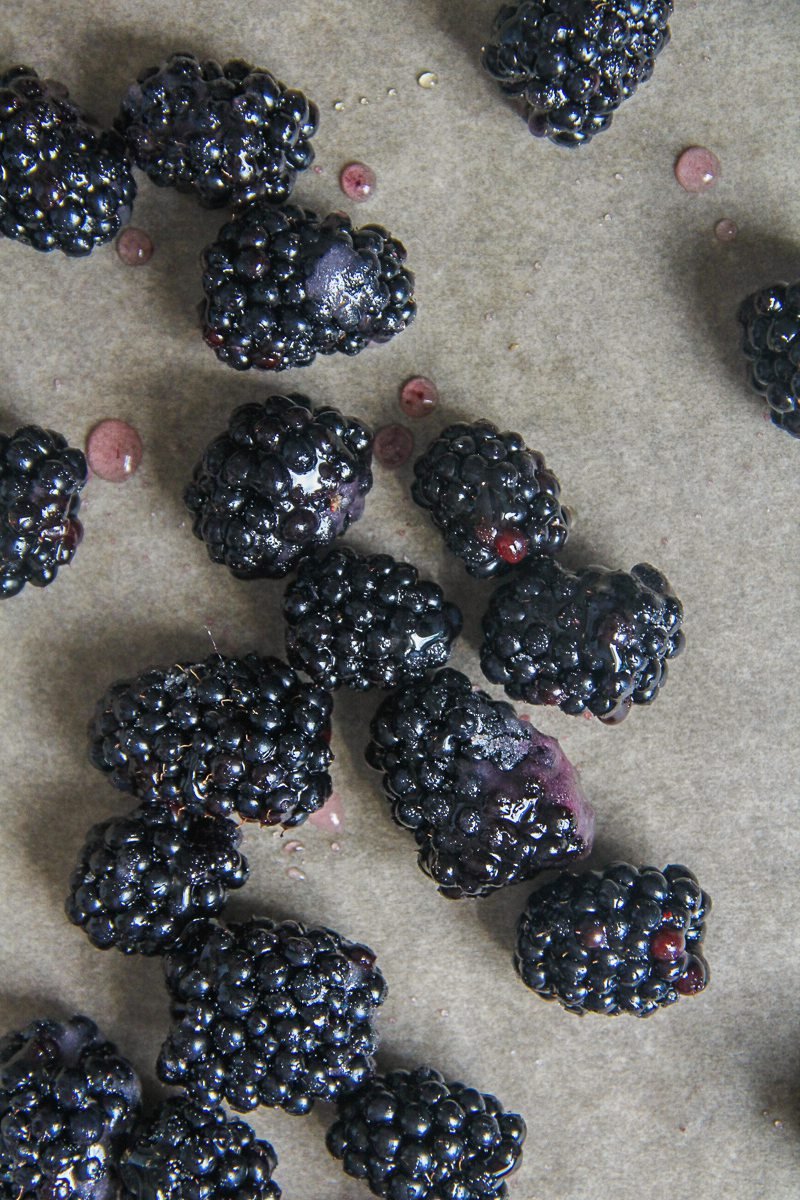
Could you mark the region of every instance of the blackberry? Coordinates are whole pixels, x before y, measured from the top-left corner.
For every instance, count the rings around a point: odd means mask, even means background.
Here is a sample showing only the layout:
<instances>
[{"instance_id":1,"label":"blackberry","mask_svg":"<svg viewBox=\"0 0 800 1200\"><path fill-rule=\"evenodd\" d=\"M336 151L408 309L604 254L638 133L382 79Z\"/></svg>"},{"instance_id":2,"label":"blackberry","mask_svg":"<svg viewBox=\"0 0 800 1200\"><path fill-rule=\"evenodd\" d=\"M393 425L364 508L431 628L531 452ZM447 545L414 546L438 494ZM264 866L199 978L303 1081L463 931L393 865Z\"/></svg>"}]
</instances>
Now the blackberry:
<instances>
[{"instance_id":1,"label":"blackberry","mask_svg":"<svg viewBox=\"0 0 800 1200\"><path fill-rule=\"evenodd\" d=\"M617 863L601 871L595 870L579 876L566 871L531 895L518 927L516 966L524 984L546 999L557 999L568 1010L581 1014L593 1012L615 1015L628 1012L643 1018L677 1001L680 995L692 995L706 987L708 970L700 951L711 901L687 867L672 864L663 870Z\"/></svg>"},{"instance_id":2,"label":"blackberry","mask_svg":"<svg viewBox=\"0 0 800 1200\"><path fill-rule=\"evenodd\" d=\"M19 65L0 75L0 234L21 241L41 251L60 250L73 257L89 254L95 246L110 241L129 219L136 189L122 141L115 132L100 132L69 99L66 87L52 80L40 80L35 70Z\"/></svg>"},{"instance_id":3,"label":"blackberry","mask_svg":"<svg viewBox=\"0 0 800 1200\"><path fill-rule=\"evenodd\" d=\"M519 434L501 431L485 420L473 424L459 423L447 427L416 462L412 496L416 503L427 510L450 550L462 559L469 573L481 578L502 574L533 552L555 553L563 547L568 535L570 513L559 503L560 487L555 475L546 468L542 455L527 448Z\"/></svg>"},{"instance_id":4,"label":"blackberry","mask_svg":"<svg viewBox=\"0 0 800 1200\"><path fill-rule=\"evenodd\" d=\"M277 371L310 364L317 354L357 354L371 342L386 342L405 328L414 318L413 275L405 269L406 249L383 228L369 225L354 231L348 217L336 212L323 219L313 212L292 206L279 209L260 201L247 206L221 228L217 241L205 249L203 285L206 297L203 326L204 339L220 360L239 370L254 368Z\"/></svg>"},{"instance_id":5,"label":"blackberry","mask_svg":"<svg viewBox=\"0 0 800 1200\"><path fill-rule=\"evenodd\" d=\"M283 577L304 558L328 545L363 514L365 497L371 487L372 434L366 426L331 407L312 408L309 399L294 393L243 406L232 412L227 431L210 442L185 493L185 501L193 517L193 534L204 542L211 560L225 564L238 578Z\"/></svg>"},{"instance_id":6,"label":"blackberry","mask_svg":"<svg viewBox=\"0 0 800 1200\"><path fill-rule=\"evenodd\" d=\"M329 745L332 698L324 689L303 682L281 660L250 655L240 659L214 654L203 662L152 670L114 685L99 702L89 730L91 762L110 776L112 784L147 803L167 804L175 809L217 816L233 814L266 825L296 826L324 803L332 789L327 769L333 758Z\"/></svg>"},{"instance_id":7,"label":"blackberry","mask_svg":"<svg viewBox=\"0 0 800 1200\"><path fill-rule=\"evenodd\" d=\"M516 1113L506 1113L497 1098L456 1082L447 1082L438 1071L422 1066L413 1071L397 1070L372 1080L354 1094L339 1101L338 1116L327 1135L328 1150L343 1163L346 1174L365 1181L374 1195L391 1200L503 1200L508 1194L505 1179L518 1167L526 1134L525 1121Z\"/></svg>"},{"instance_id":8,"label":"blackberry","mask_svg":"<svg viewBox=\"0 0 800 1200\"><path fill-rule=\"evenodd\" d=\"M586 710L608 723L617 723L627 715L632 704L649 704L655 699L667 676L667 662L683 649L682 606L664 576L652 566L640 562L628 573L591 565L574 574L548 557L536 556L494 592L483 620L482 669L490 682L503 684L509 697L532 704L558 705L565 713L579 714Z\"/></svg>"},{"instance_id":9,"label":"blackberry","mask_svg":"<svg viewBox=\"0 0 800 1200\"><path fill-rule=\"evenodd\" d=\"M137 1117L140 1103L140 1082L129 1063L120 1057L112 1044L103 1040L95 1024L86 1018L77 1015L65 1023L37 1019L21 1031L10 1033L0 1040L0 1151L7 1181L15 1200L29 1197L47 1200L117 1200L119 1155Z\"/></svg>"},{"instance_id":10,"label":"blackberry","mask_svg":"<svg viewBox=\"0 0 800 1200\"><path fill-rule=\"evenodd\" d=\"M792 285L780 283L762 289L751 295L742 303L738 315L743 328L743 350L750 363L750 381L754 390L766 398L772 423L795 437L800 437L800 281Z\"/></svg>"},{"instance_id":11,"label":"blackberry","mask_svg":"<svg viewBox=\"0 0 800 1200\"><path fill-rule=\"evenodd\" d=\"M432 582L419 580L416 568L385 555L362 556L347 547L335 549L320 561L309 559L301 565L296 580L287 587L283 609L287 623L286 646L290 664L331 690L343 685L362 690L373 686L390 688L419 677L446 662L463 623L459 608L445 601L441 589Z\"/></svg>"},{"instance_id":12,"label":"blackberry","mask_svg":"<svg viewBox=\"0 0 800 1200\"><path fill-rule=\"evenodd\" d=\"M259 918L225 927L216 922L194 927L165 961L167 984L172 996L173 1026L158 1058L158 1075L164 1082L185 1088L190 1097L208 1106L224 1101L239 1111L249 1111L258 1105L279 1106L292 1113L307 1113L316 1099L331 1100L363 1083L372 1074L376 1035L373 1028L375 1010L385 998L386 986L370 949L347 941L331 930Z\"/></svg>"},{"instance_id":13,"label":"blackberry","mask_svg":"<svg viewBox=\"0 0 800 1200\"><path fill-rule=\"evenodd\" d=\"M27 582L36 587L45 587L55 579L59 568L70 562L82 538L83 528L77 517L80 505L80 493L88 478L87 463L81 451L69 447L65 438L57 433L34 426L23 426L11 435L0 434L0 600L18 594Z\"/></svg>"},{"instance_id":14,"label":"blackberry","mask_svg":"<svg viewBox=\"0 0 800 1200\"><path fill-rule=\"evenodd\" d=\"M506 4L497 13L490 43L483 50L483 66L507 96L518 99L532 134L546 137L557 144L573 146L585 143L611 123L613 112L652 74L657 56L670 40L669 20L673 10L672 0L524 0L520 3Z\"/></svg>"},{"instance_id":15,"label":"blackberry","mask_svg":"<svg viewBox=\"0 0 800 1200\"><path fill-rule=\"evenodd\" d=\"M373 767L383 772L383 786L397 823L413 831L419 848L419 864L446 896L481 895L591 851L595 816L580 787L576 774L557 743L518 718L511 706L473 688L467 676L448 668L427 679L403 687L387 697L373 719L366 758Z\"/></svg>"},{"instance_id":16,"label":"blackberry","mask_svg":"<svg viewBox=\"0 0 800 1200\"><path fill-rule=\"evenodd\" d=\"M310 141L318 127L319 113L300 91L288 89L264 69L234 60L222 66L214 61L201 62L190 53L176 53L159 66L143 71L124 97L116 126L125 138L134 161L156 185L194 193L206 208L249 202L262 197L279 204L290 197L297 172L311 165L314 156Z\"/></svg>"}]
</instances>

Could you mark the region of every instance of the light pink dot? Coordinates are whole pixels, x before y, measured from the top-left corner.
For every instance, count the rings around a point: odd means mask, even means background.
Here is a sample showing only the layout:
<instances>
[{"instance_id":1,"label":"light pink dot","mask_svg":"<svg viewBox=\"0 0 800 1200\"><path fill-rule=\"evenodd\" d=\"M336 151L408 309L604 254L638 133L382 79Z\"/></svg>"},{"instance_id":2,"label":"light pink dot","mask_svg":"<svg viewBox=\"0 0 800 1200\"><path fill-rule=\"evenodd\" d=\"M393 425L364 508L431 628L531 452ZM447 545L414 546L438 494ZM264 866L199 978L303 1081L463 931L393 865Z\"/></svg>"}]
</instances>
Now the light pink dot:
<instances>
[{"instance_id":1,"label":"light pink dot","mask_svg":"<svg viewBox=\"0 0 800 1200\"><path fill-rule=\"evenodd\" d=\"M429 415L438 404L439 394L435 384L429 378L418 376L408 379L401 390L399 402L401 410L410 418L418 419Z\"/></svg>"},{"instance_id":2,"label":"light pink dot","mask_svg":"<svg viewBox=\"0 0 800 1200\"><path fill-rule=\"evenodd\" d=\"M411 431L403 426L391 424L381 428L376 432L374 440L374 453L376 461L388 469L395 469L406 463L413 451L414 445L414 437Z\"/></svg>"},{"instance_id":3,"label":"light pink dot","mask_svg":"<svg viewBox=\"0 0 800 1200\"><path fill-rule=\"evenodd\" d=\"M334 791L325 804L319 809L311 814L308 819L309 824L316 826L331 834L342 833L344 821L344 811L341 796Z\"/></svg>"},{"instance_id":4,"label":"light pink dot","mask_svg":"<svg viewBox=\"0 0 800 1200\"><path fill-rule=\"evenodd\" d=\"M119 235L116 242L116 248L119 258L125 265L132 266L145 265L152 257L154 250L154 246L151 238L146 232L136 227L128 226Z\"/></svg>"},{"instance_id":5,"label":"light pink dot","mask_svg":"<svg viewBox=\"0 0 800 1200\"><path fill-rule=\"evenodd\" d=\"M703 192L714 186L721 175L721 164L716 155L705 147L693 146L683 151L676 161L674 170L677 181L687 192L696 193Z\"/></svg>"},{"instance_id":6,"label":"light pink dot","mask_svg":"<svg viewBox=\"0 0 800 1200\"><path fill-rule=\"evenodd\" d=\"M716 224L714 230L715 237L718 241L727 243L735 240L738 234L738 227L735 221L729 218L722 218Z\"/></svg>"},{"instance_id":7,"label":"light pink dot","mask_svg":"<svg viewBox=\"0 0 800 1200\"><path fill-rule=\"evenodd\" d=\"M86 454L89 466L94 474L107 481L117 483L126 481L139 467L142 457L143 449L141 440L136 430L124 421L113 419L109 419L101 422L91 430L87 439Z\"/></svg>"},{"instance_id":8,"label":"light pink dot","mask_svg":"<svg viewBox=\"0 0 800 1200\"><path fill-rule=\"evenodd\" d=\"M361 162L352 162L344 166L340 174L340 187L348 198L357 202L364 202L372 196L376 186L376 177L374 171L368 166Z\"/></svg>"}]
</instances>

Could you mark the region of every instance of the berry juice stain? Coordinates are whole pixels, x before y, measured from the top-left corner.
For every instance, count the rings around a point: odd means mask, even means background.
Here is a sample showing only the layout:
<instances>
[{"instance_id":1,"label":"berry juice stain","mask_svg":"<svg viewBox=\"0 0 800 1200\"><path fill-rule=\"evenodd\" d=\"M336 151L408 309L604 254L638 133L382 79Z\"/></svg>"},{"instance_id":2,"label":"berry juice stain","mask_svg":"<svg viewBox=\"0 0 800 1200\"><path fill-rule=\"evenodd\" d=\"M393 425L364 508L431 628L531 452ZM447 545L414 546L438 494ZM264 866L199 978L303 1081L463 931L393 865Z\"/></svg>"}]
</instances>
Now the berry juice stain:
<instances>
[{"instance_id":1,"label":"berry juice stain","mask_svg":"<svg viewBox=\"0 0 800 1200\"><path fill-rule=\"evenodd\" d=\"M132 266L144 265L150 261L154 251L154 245L152 240L146 232L136 227L128 226L120 233L116 241L116 250L119 258L125 265Z\"/></svg>"},{"instance_id":2,"label":"berry juice stain","mask_svg":"<svg viewBox=\"0 0 800 1200\"><path fill-rule=\"evenodd\" d=\"M101 422L90 431L86 445L86 457L91 471L100 478L110 482L118 483L126 481L139 467L142 457L143 449L141 440L136 430L124 421L113 419L109 419Z\"/></svg>"},{"instance_id":3,"label":"berry juice stain","mask_svg":"<svg viewBox=\"0 0 800 1200\"><path fill-rule=\"evenodd\" d=\"M428 416L437 406L439 399L439 394L435 384L429 379L423 376L418 376L408 379L401 389L399 400L400 409L407 416L414 419L418 419Z\"/></svg>"},{"instance_id":4,"label":"berry juice stain","mask_svg":"<svg viewBox=\"0 0 800 1200\"><path fill-rule=\"evenodd\" d=\"M395 469L407 462L413 452L414 444L414 437L411 431L401 425L391 424L380 428L375 434L373 448L375 459L379 464L388 469Z\"/></svg>"},{"instance_id":5,"label":"berry juice stain","mask_svg":"<svg viewBox=\"0 0 800 1200\"><path fill-rule=\"evenodd\" d=\"M351 200L355 202L363 202L368 200L374 193L377 181L374 171L367 165L361 162L351 162L343 167L339 181L342 192Z\"/></svg>"},{"instance_id":6,"label":"berry juice stain","mask_svg":"<svg viewBox=\"0 0 800 1200\"><path fill-rule=\"evenodd\" d=\"M691 193L700 193L708 190L715 185L721 174L721 163L713 152L703 147L693 146L683 151L678 158L674 167L675 177L682 188Z\"/></svg>"},{"instance_id":7,"label":"berry juice stain","mask_svg":"<svg viewBox=\"0 0 800 1200\"><path fill-rule=\"evenodd\" d=\"M717 240L723 243L729 243L735 240L738 235L738 227L735 221L730 218L722 218L716 224L714 228L714 235Z\"/></svg>"},{"instance_id":8,"label":"berry juice stain","mask_svg":"<svg viewBox=\"0 0 800 1200\"><path fill-rule=\"evenodd\" d=\"M308 823L322 829L327 832L333 834L341 833L343 829L344 813L341 797L337 792L333 792L329 799L323 806L308 817Z\"/></svg>"}]
</instances>

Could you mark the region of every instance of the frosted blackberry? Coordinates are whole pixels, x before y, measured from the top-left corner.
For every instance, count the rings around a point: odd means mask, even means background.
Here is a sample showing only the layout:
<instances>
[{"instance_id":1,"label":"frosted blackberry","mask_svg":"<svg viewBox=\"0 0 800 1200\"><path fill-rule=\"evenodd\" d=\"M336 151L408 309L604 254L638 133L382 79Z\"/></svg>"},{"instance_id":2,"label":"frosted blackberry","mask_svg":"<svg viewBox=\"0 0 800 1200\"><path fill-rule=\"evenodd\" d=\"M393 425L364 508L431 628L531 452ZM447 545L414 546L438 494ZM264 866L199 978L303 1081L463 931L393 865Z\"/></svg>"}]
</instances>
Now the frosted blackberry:
<instances>
[{"instance_id":1,"label":"frosted blackberry","mask_svg":"<svg viewBox=\"0 0 800 1200\"><path fill-rule=\"evenodd\" d=\"M532 894L518 925L516 965L524 984L546 999L557 999L569 1011L611 1014L630 1013L643 1018L677 1001L680 995L694 995L706 986L709 971L700 951L711 901L690 870L673 864L662 870L620 863L581 875L565 872Z\"/></svg>"},{"instance_id":2,"label":"frosted blackberry","mask_svg":"<svg viewBox=\"0 0 800 1200\"><path fill-rule=\"evenodd\" d=\"M292 1113L307 1113L316 1099L331 1100L359 1086L374 1072L373 1055L377 1040L373 1025L375 1011L385 998L386 986L369 948L349 942L332 931L263 918L225 927L215 922L191 929L180 946L165 959L167 985L172 996L173 1027L161 1050L157 1070L163 1082L184 1087L191 1098L207 1106L225 1102L238 1111L248 1111L260 1104L281 1107Z\"/></svg>"},{"instance_id":3,"label":"frosted blackberry","mask_svg":"<svg viewBox=\"0 0 800 1200\"><path fill-rule=\"evenodd\" d=\"M80 494L89 476L83 452L69 446L61 434L34 426L23 426L11 435L0 434L0 600L18 594L27 582L36 587L45 587L55 579L58 569L71 561L83 535L82 525L77 518L80 505Z\"/></svg>"},{"instance_id":4,"label":"frosted blackberry","mask_svg":"<svg viewBox=\"0 0 800 1200\"><path fill-rule=\"evenodd\" d=\"M555 475L546 468L542 455L527 448L519 434L501 431L485 420L473 424L459 423L447 427L416 462L412 496L416 503L427 510L451 551L462 559L470 574L483 578L502 574L534 552L556 553L567 540L570 517L559 501L560 487Z\"/></svg>"},{"instance_id":5,"label":"frosted blackberry","mask_svg":"<svg viewBox=\"0 0 800 1200\"><path fill-rule=\"evenodd\" d=\"M536 556L495 591L483 620L482 669L489 680L503 685L509 697L532 704L558 705L565 713L578 714L586 710L611 724L625 718L632 704L651 704L666 681L668 663L684 646L682 606L664 576L649 564L637 564L630 573L594 566L573 573L546 556Z\"/></svg>"},{"instance_id":6,"label":"frosted blackberry","mask_svg":"<svg viewBox=\"0 0 800 1200\"><path fill-rule=\"evenodd\" d=\"M406 249L383 228L369 225L355 231L348 217L338 212L322 219L313 212L292 206L279 209L258 201L243 209L220 230L217 241L205 250L203 283L206 299L203 328L204 339L222 361L239 370L254 368L278 371L311 363L317 354L357 354L371 342L386 342L404 329L414 318L413 276L405 267Z\"/></svg>"},{"instance_id":7,"label":"frosted blackberry","mask_svg":"<svg viewBox=\"0 0 800 1200\"><path fill-rule=\"evenodd\" d=\"M0 234L45 251L58 249L71 256L88 255L95 246L112 240L129 219L136 188L121 138L113 132L100 132L69 99L66 87L51 80L41 80L30 67L18 66L0 75Z\"/></svg>"},{"instance_id":8,"label":"frosted blackberry","mask_svg":"<svg viewBox=\"0 0 800 1200\"><path fill-rule=\"evenodd\" d=\"M116 126L125 137L134 161L157 185L194 193L206 208L243 203L262 197L279 204L290 196L297 172L311 165L314 156L310 141L317 129L319 113L300 91L288 89L264 69L237 60L221 65L212 61L200 62L193 54L181 53L171 55L163 64L143 71L124 97Z\"/></svg>"},{"instance_id":9,"label":"frosted blackberry","mask_svg":"<svg viewBox=\"0 0 800 1200\"><path fill-rule=\"evenodd\" d=\"M652 74L656 58L671 37L668 23L673 11L672 0L527 0L503 6L497 14L490 42L483 50L483 66L507 96L517 99L533 134L570 147L586 142L611 123L613 112Z\"/></svg>"},{"instance_id":10,"label":"frosted blackberry","mask_svg":"<svg viewBox=\"0 0 800 1200\"><path fill-rule=\"evenodd\" d=\"M456 1082L447 1082L439 1072L425 1066L412 1071L398 1070L372 1080L353 1095L344 1097L338 1104L338 1116L327 1135L328 1148L351 1177L364 1180L374 1195L391 1200L504 1200L509 1195L505 1180L518 1168L527 1127L519 1114L505 1112L497 1098Z\"/></svg>"},{"instance_id":11,"label":"frosted blackberry","mask_svg":"<svg viewBox=\"0 0 800 1200\"><path fill-rule=\"evenodd\" d=\"M132 1067L109 1042L104 1041L93 1021L77 1016L64 1023L48 1020L36 1020L21 1031L10 1033L0 1040L0 1155L14 1200L31 1197L40 1200L116 1200L119 1185L118 1170L120 1153L138 1115L141 1087Z\"/></svg>"},{"instance_id":12,"label":"frosted blackberry","mask_svg":"<svg viewBox=\"0 0 800 1200\"><path fill-rule=\"evenodd\" d=\"M369 428L329 407L312 408L309 399L293 393L242 406L232 413L227 431L213 440L206 450L185 493L185 503L192 514L194 535L205 542L210 559L225 565L240 578L283 577L304 558L324 548L363 514L366 495L372 486L372 436Z\"/></svg>"},{"instance_id":13,"label":"frosted blackberry","mask_svg":"<svg viewBox=\"0 0 800 1200\"><path fill-rule=\"evenodd\" d=\"M800 282L791 285L779 284L764 288L748 297L739 308L739 319L743 328L743 350L750 363L750 381L755 391L764 396L768 404L772 423L795 437L800 437Z\"/></svg>"},{"instance_id":14,"label":"frosted blackberry","mask_svg":"<svg viewBox=\"0 0 800 1200\"><path fill-rule=\"evenodd\" d=\"M301 565L296 579L287 587L283 609L287 624L286 642L288 662L323 686L333 689L343 685L355 689L375 687L389 688L418 677L446 662L463 623L459 609L445 601L441 589L434 583L419 579L415 568L385 555L360 556L348 547L340 547L321 560L309 559Z\"/></svg>"},{"instance_id":15,"label":"frosted blackberry","mask_svg":"<svg viewBox=\"0 0 800 1200\"><path fill-rule=\"evenodd\" d=\"M240 659L216 654L199 663L155 669L113 685L98 704L89 732L91 762L110 776L112 784L143 801L206 815L224 816L232 814L267 825L297 826L326 801L332 789L328 769L333 757L329 747L332 698L324 689L303 682L281 660L250 655Z\"/></svg>"},{"instance_id":16,"label":"frosted blackberry","mask_svg":"<svg viewBox=\"0 0 800 1200\"><path fill-rule=\"evenodd\" d=\"M517 717L511 706L475 689L465 675L448 668L427 679L402 687L387 697L374 717L366 757L371 766L383 772L383 787L397 823L413 831L419 848L419 864L446 896L481 895L584 855L591 850L595 817L573 769L556 742Z\"/></svg>"}]
</instances>

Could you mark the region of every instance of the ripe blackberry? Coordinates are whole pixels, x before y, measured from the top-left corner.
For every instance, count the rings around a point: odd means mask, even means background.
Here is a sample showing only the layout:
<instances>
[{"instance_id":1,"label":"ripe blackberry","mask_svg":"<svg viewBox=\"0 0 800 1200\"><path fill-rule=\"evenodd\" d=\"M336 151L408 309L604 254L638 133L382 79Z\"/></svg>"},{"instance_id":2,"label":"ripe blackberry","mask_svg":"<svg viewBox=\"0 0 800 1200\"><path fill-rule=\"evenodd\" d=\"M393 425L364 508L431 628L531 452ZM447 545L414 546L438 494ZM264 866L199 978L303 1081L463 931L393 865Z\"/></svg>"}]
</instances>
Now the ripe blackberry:
<instances>
[{"instance_id":1,"label":"ripe blackberry","mask_svg":"<svg viewBox=\"0 0 800 1200\"><path fill-rule=\"evenodd\" d=\"M15 595L28 583L36 587L45 587L55 579L59 568L70 562L82 538L83 528L77 517L80 505L80 495L89 474L83 452L69 447L63 435L34 426L23 426L11 435L0 434L0 600Z\"/></svg>"},{"instance_id":2,"label":"ripe blackberry","mask_svg":"<svg viewBox=\"0 0 800 1200\"><path fill-rule=\"evenodd\" d=\"M415 678L446 662L463 623L459 608L445 601L441 590L435 583L419 580L416 568L385 555L360 556L348 547L335 548L322 560L307 559L285 593L283 610L287 623L286 644L289 663L325 687L333 689L343 686L362 690L373 686L391 688Z\"/></svg>"},{"instance_id":3,"label":"ripe blackberry","mask_svg":"<svg viewBox=\"0 0 800 1200\"><path fill-rule=\"evenodd\" d=\"M184 1087L191 1098L209 1106L224 1101L237 1110L248 1111L260 1104L281 1107L292 1113L307 1113L316 1099L331 1100L363 1083L374 1072L373 1055L377 1041L373 1026L375 1010L385 998L386 986L369 948L349 942L330 930L259 918L225 927L216 921L194 927L165 961L167 984L172 996L173 1027L158 1056L158 1073L163 1082Z\"/></svg>"},{"instance_id":4,"label":"ripe blackberry","mask_svg":"<svg viewBox=\"0 0 800 1200\"><path fill-rule=\"evenodd\" d=\"M365 1181L374 1195L391 1200L503 1200L508 1194L505 1180L518 1167L526 1134L525 1121L516 1113L506 1113L497 1098L456 1082L447 1082L439 1072L425 1066L412 1071L399 1070L374 1078L354 1094L343 1098L338 1105L338 1116L327 1135L328 1150L342 1162L346 1174Z\"/></svg>"},{"instance_id":5,"label":"ripe blackberry","mask_svg":"<svg viewBox=\"0 0 800 1200\"><path fill-rule=\"evenodd\" d=\"M297 566L300 560L325 547L363 514L365 497L371 487L372 434L366 426L331 407L312 408L309 399L295 393L241 406L232 413L227 431L210 442L185 493L185 502L193 516L193 534L205 542L210 559L225 564L239 578L282 577Z\"/></svg>"},{"instance_id":6,"label":"ripe blackberry","mask_svg":"<svg viewBox=\"0 0 800 1200\"><path fill-rule=\"evenodd\" d=\"M490 43L483 50L483 65L507 96L519 99L531 132L561 145L574 146L586 142L611 123L613 112L652 74L656 58L671 37L668 22L674 8L670 0L524 0L520 3L506 4L497 13Z\"/></svg>"},{"instance_id":7,"label":"ripe blackberry","mask_svg":"<svg viewBox=\"0 0 800 1200\"><path fill-rule=\"evenodd\" d=\"M194 193L206 208L248 202L261 197L280 204L290 196L297 172L311 165L314 156L310 141L318 127L319 113L300 91L286 88L267 71L241 61L201 63L193 54L181 53L171 55L162 65L144 70L125 95L115 127L124 135L135 163L158 185Z\"/></svg>"},{"instance_id":8,"label":"ripe blackberry","mask_svg":"<svg viewBox=\"0 0 800 1200\"><path fill-rule=\"evenodd\" d=\"M750 363L750 381L755 391L766 397L772 423L795 437L800 437L800 281L792 285L778 284L764 288L749 296L740 306L739 319L743 328L743 350Z\"/></svg>"},{"instance_id":9,"label":"ripe blackberry","mask_svg":"<svg viewBox=\"0 0 800 1200\"><path fill-rule=\"evenodd\" d=\"M567 540L570 517L559 501L560 487L557 478L546 467L542 455L527 448L519 434L500 431L486 420L471 424L459 423L447 427L416 462L412 496L416 503L429 511L432 520L441 532L449 549L463 560L469 573L481 578L502 574L533 552L557 553Z\"/></svg>"},{"instance_id":10,"label":"ripe blackberry","mask_svg":"<svg viewBox=\"0 0 800 1200\"><path fill-rule=\"evenodd\" d=\"M467 676L448 668L432 677L403 687L388 696L374 717L366 757L371 766L383 772L383 786L397 823L413 831L419 848L419 864L446 896L481 895L590 852L592 844L595 815L583 793L574 770L557 743L518 718L511 706L473 688Z\"/></svg>"},{"instance_id":11,"label":"ripe blackberry","mask_svg":"<svg viewBox=\"0 0 800 1200\"><path fill-rule=\"evenodd\" d=\"M29 1197L39 1200L117 1200L119 1182L118 1175L119 1155L137 1117L140 1103L140 1082L129 1063L120 1057L112 1044L103 1040L95 1024L85 1017L75 1016L64 1024L51 1020L36 1020L21 1031L10 1033L0 1040L0 1155L5 1161L6 1176L16 1200Z\"/></svg>"},{"instance_id":12,"label":"ripe blackberry","mask_svg":"<svg viewBox=\"0 0 800 1200\"><path fill-rule=\"evenodd\" d=\"M255 368L278 371L311 363L317 354L357 354L371 342L385 342L404 329L414 318L413 275L404 268L406 249L383 228L369 225L354 231L348 217L337 212L323 219L313 212L292 206L279 209L258 201L241 210L220 231L217 241L205 249L203 286L206 296L203 335L220 360L239 370Z\"/></svg>"},{"instance_id":13,"label":"ripe blackberry","mask_svg":"<svg viewBox=\"0 0 800 1200\"><path fill-rule=\"evenodd\" d=\"M113 132L99 132L69 99L67 89L53 80L41 80L30 67L18 66L0 75L0 234L48 252L56 248L73 257L89 254L95 246L110 241L129 219L136 188L121 138Z\"/></svg>"},{"instance_id":14,"label":"ripe blackberry","mask_svg":"<svg viewBox=\"0 0 800 1200\"><path fill-rule=\"evenodd\" d=\"M250 655L240 659L214 654L203 662L151 670L131 680L116 682L99 702L89 730L91 762L111 777L112 784L147 803L155 803L206 815L224 816L232 814L267 825L296 826L325 802L332 789L327 769L333 757L329 747L332 698L324 689L303 682L281 660Z\"/></svg>"},{"instance_id":15,"label":"ripe blackberry","mask_svg":"<svg viewBox=\"0 0 800 1200\"><path fill-rule=\"evenodd\" d=\"M651 565L640 563L627 573L593 565L574 574L548 557L536 556L495 591L483 620L482 669L490 682L503 684L509 697L532 704L558 705L565 713L578 714L586 710L610 724L623 720L633 704L651 704L666 681L668 661L683 649L682 606L664 576Z\"/></svg>"},{"instance_id":16,"label":"ripe blackberry","mask_svg":"<svg viewBox=\"0 0 800 1200\"><path fill-rule=\"evenodd\" d=\"M661 870L618 863L601 871L595 870L582 875L565 872L532 894L518 925L516 967L524 983L546 999L558 999L565 1008L581 1015L588 1011L614 1015L626 1012L643 1017L677 1001L680 995L694 995L706 986L709 971L700 951L711 901L685 866L671 865Z\"/></svg>"}]
</instances>

